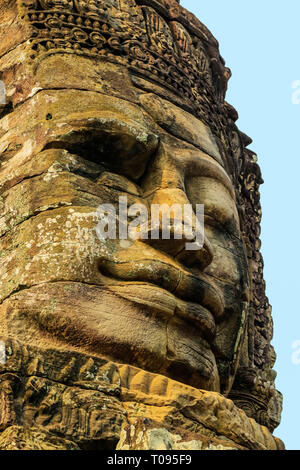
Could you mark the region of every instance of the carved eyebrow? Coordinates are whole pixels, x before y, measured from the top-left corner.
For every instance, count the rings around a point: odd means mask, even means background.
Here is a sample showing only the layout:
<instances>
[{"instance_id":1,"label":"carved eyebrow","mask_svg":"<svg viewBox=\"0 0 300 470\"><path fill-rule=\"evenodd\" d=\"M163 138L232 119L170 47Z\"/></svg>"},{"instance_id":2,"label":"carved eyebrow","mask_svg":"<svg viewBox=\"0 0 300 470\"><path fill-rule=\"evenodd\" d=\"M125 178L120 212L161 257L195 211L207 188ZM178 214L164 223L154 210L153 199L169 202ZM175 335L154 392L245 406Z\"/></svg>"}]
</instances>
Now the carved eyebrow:
<instances>
[{"instance_id":1,"label":"carved eyebrow","mask_svg":"<svg viewBox=\"0 0 300 470\"><path fill-rule=\"evenodd\" d=\"M228 174L224 168L212 157L200 151L194 151L195 155L187 161L185 172L185 177L190 179L194 177L205 177L214 179L220 182L229 192L232 198L235 199L235 190L232 182Z\"/></svg>"},{"instance_id":2,"label":"carved eyebrow","mask_svg":"<svg viewBox=\"0 0 300 470\"><path fill-rule=\"evenodd\" d=\"M211 156L222 165L223 164L221 155L215 138L210 128L199 118L198 118L189 112L180 108L171 102L163 98L152 93L148 93L139 97L142 106L145 110L152 118L158 126L170 135L183 142L189 144L203 152Z\"/></svg>"}]
</instances>

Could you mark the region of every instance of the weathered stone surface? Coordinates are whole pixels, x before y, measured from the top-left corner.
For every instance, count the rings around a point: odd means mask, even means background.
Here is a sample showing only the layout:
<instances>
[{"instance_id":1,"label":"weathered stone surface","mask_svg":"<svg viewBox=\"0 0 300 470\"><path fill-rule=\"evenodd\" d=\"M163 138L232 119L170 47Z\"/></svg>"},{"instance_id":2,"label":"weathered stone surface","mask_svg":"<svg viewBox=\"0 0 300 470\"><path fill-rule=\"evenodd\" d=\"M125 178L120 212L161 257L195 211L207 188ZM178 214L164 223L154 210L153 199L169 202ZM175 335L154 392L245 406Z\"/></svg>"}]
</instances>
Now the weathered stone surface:
<instances>
[{"instance_id":1,"label":"weathered stone surface","mask_svg":"<svg viewBox=\"0 0 300 470\"><path fill-rule=\"evenodd\" d=\"M35 429L34 427L26 428L19 426L13 426L6 428L6 430L0 434L0 450L48 450L81 450L75 443L63 438L44 432L39 428Z\"/></svg>"},{"instance_id":2,"label":"weathered stone surface","mask_svg":"<svg viewBox=\"0 0 300 470\"><path fill-rule=\"evenodd\" d=\"M132 366L110 362L90 355L53 349L40 350L35 347L26 347L15 341L3 339L6 349L6 364L0 366L1 408L0 435L0 450L28 449L87 449L116 448L120 450L134 449L139 450L185 450L244 449L275 450L284 448L281 441L273 437L268 429L258 424L230 401L219 394L196 389L157 374L150 373Z\"/></svg>"},{"instance_id":3,"label":"weathered stone surface","mask_svg":"<svg viewBox=\"0 0 300 470\"><path fill-rule=\"evenodd\" d=\"M258 191L262 180L255 156L247 147L252 140L236 128L237 112L224 100L230 73L219 53L218 43L204 25L174 0L106 0L99 2L84 0L0 0L0 79L5 83L7 104L0 109L0 332L6 344L7 361L0 370L2 392L0 448L7 449L103 449L277 449L283 446L271 433L280 421L282 399L274 384L271 308L266 297L259 237L261 212ZM158 204L162 208L157 239L151 239L151 223L141 225L134 239L98 237L99 205L109 203L117 215L121 196L129 208L143 205L147 212ZM165 218L172 204L193 206L190 225L194 232L197 225L197 205L205 204L205 238L202 247L194 251L186 250L187 234L176 236L183 225L183 216L171 212L171 237L164 239ZM128 214L131 223L138 212Z\"/></svg>"}]
</instances>

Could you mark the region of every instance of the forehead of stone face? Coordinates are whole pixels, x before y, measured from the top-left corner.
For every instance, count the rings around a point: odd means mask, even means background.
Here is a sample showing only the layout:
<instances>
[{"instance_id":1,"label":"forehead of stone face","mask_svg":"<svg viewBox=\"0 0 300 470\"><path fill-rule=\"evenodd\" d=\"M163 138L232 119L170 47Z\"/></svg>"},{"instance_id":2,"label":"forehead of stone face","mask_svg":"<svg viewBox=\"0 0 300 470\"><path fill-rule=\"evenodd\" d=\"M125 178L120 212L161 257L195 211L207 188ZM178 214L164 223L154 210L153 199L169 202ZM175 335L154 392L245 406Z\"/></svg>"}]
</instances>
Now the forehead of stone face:
<instances>
[{"instance_id":1,"label":"forehead of stone face","mask_svg":"<svg viewBox=\"0 0 300 470\"><path fill-rule=\"evenodd\" d=\"M9 7L5 8L6 19L17 18L13 25L14 31L6 35L5 46L8 52L3 70L8 97L14 105L20 104L44 90L74 90L89 92L94 92L128 101L143 108L149 117L168 133L193 145L211 156L222 165L224 164L215 135L219 129L217 116L214 109L216 98L212 79L210 63L212 58L219 63L218 76L222 75L222 62L218 54L217 43L205 27L174 0L136 2L119 0L90 1L82 0L24 0L18 4L9 3ZM78 93L72 97L78 104L78 110L83 118L82 94ZM69 104L62 104L60 113L67 117ZM45 115L55 118L50 108L54 107L49 98L49 109ZM144 115L140 114L138 122L144 121ZM90 94L87 98L87 106L90 101ZM98 108L97 114L105 110Z\"/></svg>"},{"instance_id":2,"label":"forehead of stone face","mask_svg":"<svg viewBox=\"0 0 300 470\"><path fill-rule=\"evenodd\" d=\"M205 27L175 1L141 1L137 3L133 0L105 0L101 1L73 0L23 0L19 2L8 2L1 0L0 7L4 14L0 36L3 52L12 50L17 45L22 46L17 50L18 59L14 65L24 62L26 51L26 64L29 57L32 61L34 76L44 58L56 54L74 54L78 56L91 57L96 62L113 63L122 65L132 72L136 72L173 93L178 100L196 110L200 98L199 91L212 86L210 74L210 62L212 58L218 64L217 69L218 78L222 79L223 71L216 41ZM84 82L84 77L89 75L84 67L78 67L77 71ZM102 77L94 75L94 80L100 82ZM68 78L72 77L72 70L68 70ZM10 58L12 66L14 59L14 53ZM206 100L211 101L212 97L206 96ZM48 78L56 79L54 74Z\"/></svg>"}]
</instances>

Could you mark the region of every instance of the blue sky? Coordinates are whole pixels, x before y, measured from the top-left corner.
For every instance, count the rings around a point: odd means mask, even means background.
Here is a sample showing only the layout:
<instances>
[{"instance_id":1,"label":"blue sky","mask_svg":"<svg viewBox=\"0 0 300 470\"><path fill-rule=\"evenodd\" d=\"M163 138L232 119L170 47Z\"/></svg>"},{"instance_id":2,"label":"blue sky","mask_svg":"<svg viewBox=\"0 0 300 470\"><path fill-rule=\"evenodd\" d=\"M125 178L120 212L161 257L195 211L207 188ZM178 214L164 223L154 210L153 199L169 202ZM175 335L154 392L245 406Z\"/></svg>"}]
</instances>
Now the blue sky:
<instances>
[{"instance_id":1,"label":"blue sky","mask_svg":"<svg viewBox=\"0 0 300 470\"><path fill-rule=\"evenodd\" d=\"M284 407L282 423L275 433L279 437L284 440L287 449L300 449L300 434L298 430L300 419L299 392L300 376L300 351L299 274L300 257L298 248L300 227L298 215L298 198L300 161L299 156L299 138L300 104L292 104L293 83L300 79L300 30L299 26L300 10L300 0L253 0L245 2L238 0L181 0L182 5L197 15L200 20L208 27L219 41L221 53L234 74L229 83L227 101L236 107L240 117L237 123L240 129L254 139L250 148L257 153L265 182L261 189L263 214L262 229L262 250L265 262L265 277L267 284L267 294L273 307L275 330L273 343L278 357L275 368L278 373L276 384L284 396ZM295 98L300 100L300 92Z\"/></svg>"}]
</instances>

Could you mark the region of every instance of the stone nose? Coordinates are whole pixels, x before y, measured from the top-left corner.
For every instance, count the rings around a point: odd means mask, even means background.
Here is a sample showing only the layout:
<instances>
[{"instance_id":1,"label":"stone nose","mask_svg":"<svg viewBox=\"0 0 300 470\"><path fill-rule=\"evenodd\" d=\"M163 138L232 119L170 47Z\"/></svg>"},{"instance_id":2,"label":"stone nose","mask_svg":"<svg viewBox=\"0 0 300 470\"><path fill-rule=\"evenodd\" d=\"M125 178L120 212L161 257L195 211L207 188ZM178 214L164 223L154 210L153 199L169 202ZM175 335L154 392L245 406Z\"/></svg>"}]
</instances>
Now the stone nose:
<instances>
[{"instance_id":1,"label":"stone nose","mask_svg":"<svg viewBox=\"0 0 300 470\"><path fill-rule=\"evenodd\" d=\"M203 217L197 216L183 189L178 188L157 189L149 201L151 217L148 224L144 228L142 236L144 242L149 244L157 249L166 253L184 265L189 267L196 266L203 270L213 261L213 251L209 241L205 235L204 218L204 211L202 211ZM145 231L147 231L147 235L145 237Z\"/></svg>"}]
</instances>

